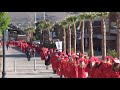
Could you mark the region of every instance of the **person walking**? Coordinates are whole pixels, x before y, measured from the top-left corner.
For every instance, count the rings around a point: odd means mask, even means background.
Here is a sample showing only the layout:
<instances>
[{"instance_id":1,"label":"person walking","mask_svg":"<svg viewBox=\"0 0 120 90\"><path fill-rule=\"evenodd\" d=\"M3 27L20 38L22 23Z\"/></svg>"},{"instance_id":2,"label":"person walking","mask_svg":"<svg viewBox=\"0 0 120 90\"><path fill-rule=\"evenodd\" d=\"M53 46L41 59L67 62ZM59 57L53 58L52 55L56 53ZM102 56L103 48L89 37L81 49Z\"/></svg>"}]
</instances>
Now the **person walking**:
<instances>
[{"instance_id":1,"label":"person walking","mask_svg":"<svg viewBox=\"0 0 120 90\"><path fill-rule=\"evenodd\" d=\"M46 70L48 70L48 66L50 65L50 57L51 59L50 51L47 51L47 53L45 57L45 60Z\"/></svg>"},{"instance_id":2,"label":"person walking","mask_svg":"<svg viewBox=\"0 0 120 90\"><path fill-rule=\"evenodd\" d=\"M7 51L9 47L9 42L7 42L6 45Z\"/></svg>"}]
</instances>

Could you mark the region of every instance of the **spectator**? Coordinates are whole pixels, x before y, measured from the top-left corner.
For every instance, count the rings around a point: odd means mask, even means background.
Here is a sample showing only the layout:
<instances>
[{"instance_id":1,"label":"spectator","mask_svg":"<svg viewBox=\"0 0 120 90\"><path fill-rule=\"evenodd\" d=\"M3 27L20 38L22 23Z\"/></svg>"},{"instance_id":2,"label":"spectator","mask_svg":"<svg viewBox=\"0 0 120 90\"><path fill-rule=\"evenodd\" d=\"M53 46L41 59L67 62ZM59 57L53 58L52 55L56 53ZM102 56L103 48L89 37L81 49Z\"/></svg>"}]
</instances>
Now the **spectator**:
<instances>
[{"instance_id":1,"label":"spectator","mask_svg":"<svg viewBox=\"0 0 120 90\"><path fill-rule=\"evenodd\" d=\"M9 45L8 41L6 44L7 49L8 51Z\"/></svg>"}]
</instances>

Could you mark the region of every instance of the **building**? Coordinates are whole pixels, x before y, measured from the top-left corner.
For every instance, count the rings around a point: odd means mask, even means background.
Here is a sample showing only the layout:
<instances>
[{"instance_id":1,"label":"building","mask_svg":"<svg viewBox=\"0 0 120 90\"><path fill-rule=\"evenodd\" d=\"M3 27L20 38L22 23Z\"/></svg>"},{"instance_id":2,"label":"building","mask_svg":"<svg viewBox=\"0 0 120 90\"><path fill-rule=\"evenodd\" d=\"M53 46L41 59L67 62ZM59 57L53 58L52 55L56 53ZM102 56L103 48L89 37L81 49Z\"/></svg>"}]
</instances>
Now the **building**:
<instances>
[{"instance_id":1,"label":"building","mask_svg":"<svg viewBox=\"0 0 120 90\"><path fill-rule=\"evenodd\" d=\"M117 36L116 23L116 19L117 21L115 13L110 12L109 16L106 20L106 48L109 49L113 49L117 50ZM93 22L93 48L94 50L98 50L101 51L102 49L102 39L101 24L101 20L99 19L95 19ZM88 21L85 21L85 40L84 38L85 45L84 43L85 47L84 45L85 49L87 49L88 51L89 45L89 36L88 25ZM80 47L81 43L80 45L80 39L78 39L77 45L78 43ZM80 36L80 31L78 34L78 35L80 38L79 34Z\"/></svg>"},{"instance_id":2,"label":"building","mask_svg":"<svg viewBox=\"0 0 120 90\"><path fill-rule=\"evenodd\" d=\"M10 23L8 30L8 35L9 41L12 40L20 40L24 39L26 42L26 37L25 32L15 26L11 24Z\"/></svg>"}]
</instances>

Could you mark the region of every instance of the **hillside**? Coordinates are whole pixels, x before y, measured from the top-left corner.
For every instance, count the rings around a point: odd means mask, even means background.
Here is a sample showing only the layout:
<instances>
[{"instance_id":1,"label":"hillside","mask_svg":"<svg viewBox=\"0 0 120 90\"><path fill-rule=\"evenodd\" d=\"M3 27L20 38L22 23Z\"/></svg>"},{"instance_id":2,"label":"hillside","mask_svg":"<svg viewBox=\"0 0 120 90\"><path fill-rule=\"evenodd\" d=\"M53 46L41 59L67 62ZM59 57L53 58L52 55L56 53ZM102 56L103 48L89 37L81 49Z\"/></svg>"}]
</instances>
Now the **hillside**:
<instances>
[{"instance_id":1,"label":"hillside","mask_svg":"<svg viewBox=\"0 0 120 90\"><path fill-rule=\"evenodd\" d=\"M9 14L11 18L11 22L22 22L20 23L25 22L34 22L34 16L35 12L9 12ZM46 19L48 19L52 21L58 21L62 19L66 16L70 14L69 12L46 12ZM41 20L45 18L42 16L44 16L44 12L36 12L37 20Z\"/></svg>"},{"instance_id":2,"label":"hillside","mask_svg":"<svg viewBox=\"0 0 120 90\"><path fill-rule=\"evenodd\" d=\"M9 12L10 17L11 19L11 23L12 23L20 27L21 27L21 29L32 25L33 27L34 23L35 19L34 20L35 14L35 12ZM53 22L62 20L63 18L72 13L68 12L46 12L46 17L45 15L46 19L48 19ZM44 18L44 12L36 12L36 17L37 21L45 19Z\"/></svg>"}]
</instances>

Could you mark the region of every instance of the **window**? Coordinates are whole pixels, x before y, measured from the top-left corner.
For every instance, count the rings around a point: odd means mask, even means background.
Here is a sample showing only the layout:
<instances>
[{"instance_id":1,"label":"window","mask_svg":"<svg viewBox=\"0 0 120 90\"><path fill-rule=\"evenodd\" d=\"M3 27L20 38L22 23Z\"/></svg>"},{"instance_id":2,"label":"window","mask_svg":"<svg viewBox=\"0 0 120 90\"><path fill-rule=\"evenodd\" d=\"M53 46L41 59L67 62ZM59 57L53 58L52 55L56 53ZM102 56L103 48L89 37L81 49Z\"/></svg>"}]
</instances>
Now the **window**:
<instances>
[{"instance_id":1,"label":"window","mask_svg":"<svg viewBox=\"0 0 120 90\"><path fill-rule=\"evenodd\" d=\"M101 21L94 21L93 24L93 26L101 26Z\"/></svg>"}]
</instances>

